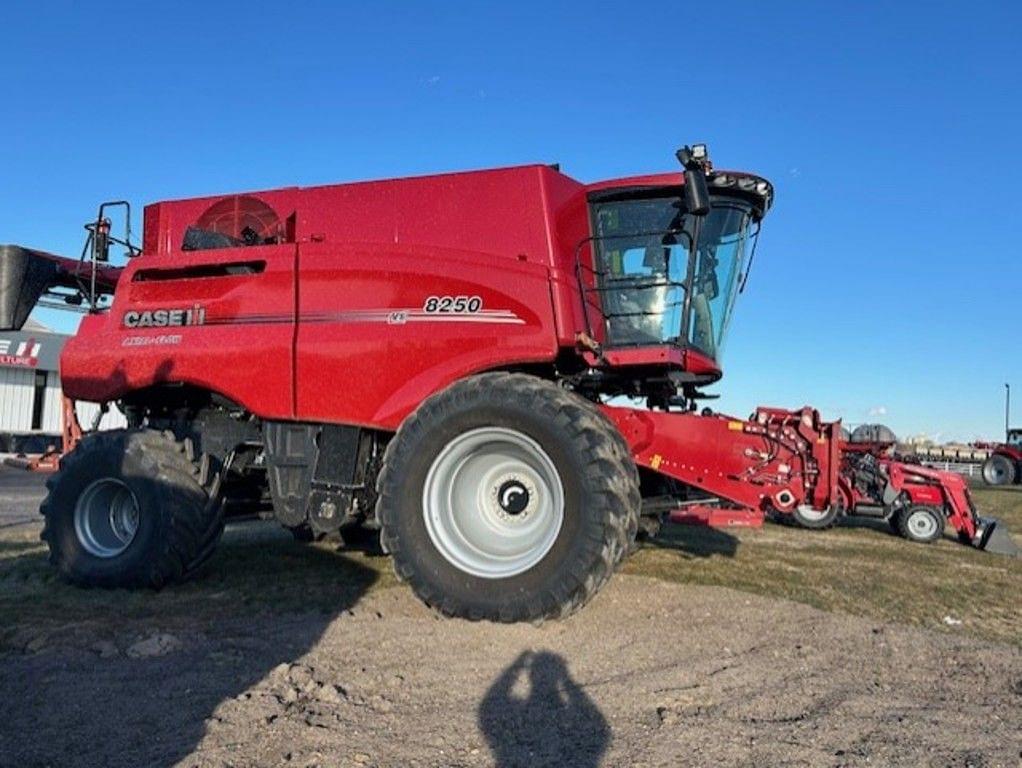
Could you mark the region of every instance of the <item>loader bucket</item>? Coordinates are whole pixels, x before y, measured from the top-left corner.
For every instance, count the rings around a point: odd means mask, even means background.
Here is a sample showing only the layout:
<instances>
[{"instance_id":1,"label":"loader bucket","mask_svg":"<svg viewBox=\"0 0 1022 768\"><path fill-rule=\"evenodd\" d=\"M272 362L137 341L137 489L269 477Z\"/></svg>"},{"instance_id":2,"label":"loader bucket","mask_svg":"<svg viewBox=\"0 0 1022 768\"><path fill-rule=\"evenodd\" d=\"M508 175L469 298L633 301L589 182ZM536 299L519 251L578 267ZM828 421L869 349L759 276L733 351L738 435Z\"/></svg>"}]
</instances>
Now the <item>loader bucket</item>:
<instances>
[{"instance_id":1,"label":"loader bucket","mask_svg":"<svg viewBox=\"0 0 1022 768\"><path fill-rule=\"evenodd\" d=\"M1022 552L1015 543L1006 526L995 519L985 519L977 537L978 541L977 546L984 551L1018 558Z\"/></svg>"},{"instance_id":2,"label":"loader bucket","mask_svg":"<svg viewBox=\"0 0 1022 768\"><path fill-rule=\"evenodd\" d=\"M0 331L20 330L45 289L53 282L58 270L57 264L39 256L24 248L14 245L0 245Z\"/></svg>"}]
</instances>

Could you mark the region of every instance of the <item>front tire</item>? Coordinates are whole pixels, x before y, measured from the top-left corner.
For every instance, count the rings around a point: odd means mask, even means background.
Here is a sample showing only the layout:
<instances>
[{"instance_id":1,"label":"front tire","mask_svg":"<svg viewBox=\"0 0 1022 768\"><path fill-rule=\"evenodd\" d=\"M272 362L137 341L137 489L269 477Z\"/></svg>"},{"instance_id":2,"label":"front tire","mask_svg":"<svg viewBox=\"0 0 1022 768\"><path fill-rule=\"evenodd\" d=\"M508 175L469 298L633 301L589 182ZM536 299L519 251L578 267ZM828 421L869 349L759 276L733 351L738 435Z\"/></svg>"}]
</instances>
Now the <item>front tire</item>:
<instances>
[{"instance_id":1,"label":"front tire","mask_svg":"<svg viewBox=\"0 0 1022 768\"><path fill-rule=\"evenodd\" d=\"M189 441L178 442L172 434L142 428L90 434L60 463L60 471L47 482L49 492L40 509L46 521L40 537L49 544L50 560L65 579L80 585L113 588L161 587L192 575L211 555L224 527L219 503L209 495L202 482L203 469L194 459Z\"/></svg>"},{"instance_id":2,"label":"front tire","mask_svg":"<svg viewBox=\"0 0 1022 768\"><path fill-rule=\"evenodd\" d=\"M982 474L985 484L993 486L1010 485L1016 483L1017 471L1015 463L1008 457L1001 454L993 454L983 463Z\"/></svg>"},{"instance_id":3,"label":"front tire","mask_svg":"<svg viewBox=\"0 0 1022 768\"><path fill-rule=\"evenodd\" d=\"M939 509L929 506L917 505L901 511L897 515L896 519L899 533L908 540L919 543L932 543L940 539L943 535L945 524L945 517Z\"/></svg>"},{"instance_id":4,"label":"front tire","mask_svg":"<svg viewBox=\"0 0 1022 768\"><path fill-rule=\"evenodd\" d=\"M388 446L378 484L377 512L384 548L392 555L396 572L424 602L446 615L506 622L539 620L567 615L585 604L601 588L634 541L640 504L638 474L620 432L586 400L544 380L522 374L492 373L463 380L425 401L403 424Z\"/></svg>"}]
</instances>

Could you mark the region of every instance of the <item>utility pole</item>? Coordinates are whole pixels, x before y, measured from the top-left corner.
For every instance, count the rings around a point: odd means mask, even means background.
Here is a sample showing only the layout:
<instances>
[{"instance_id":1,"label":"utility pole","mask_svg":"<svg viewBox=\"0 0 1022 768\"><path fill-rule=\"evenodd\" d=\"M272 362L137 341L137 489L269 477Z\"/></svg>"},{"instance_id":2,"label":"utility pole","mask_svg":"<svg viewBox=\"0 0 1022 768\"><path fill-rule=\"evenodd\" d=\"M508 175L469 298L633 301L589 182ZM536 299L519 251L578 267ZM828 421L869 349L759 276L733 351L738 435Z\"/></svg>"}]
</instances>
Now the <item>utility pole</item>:
<instances>
[{"instance_id":1,"label":"utility pole","mask_svg":"<svg viewBox=\"0 0 1022 768\"><path fill-rule=\"evenodd\" d=\"M1010 420L1010 384L1005 383L1006 396L1005 403L1005 441L1009 442Z\"/></svg>"}]
</instances>

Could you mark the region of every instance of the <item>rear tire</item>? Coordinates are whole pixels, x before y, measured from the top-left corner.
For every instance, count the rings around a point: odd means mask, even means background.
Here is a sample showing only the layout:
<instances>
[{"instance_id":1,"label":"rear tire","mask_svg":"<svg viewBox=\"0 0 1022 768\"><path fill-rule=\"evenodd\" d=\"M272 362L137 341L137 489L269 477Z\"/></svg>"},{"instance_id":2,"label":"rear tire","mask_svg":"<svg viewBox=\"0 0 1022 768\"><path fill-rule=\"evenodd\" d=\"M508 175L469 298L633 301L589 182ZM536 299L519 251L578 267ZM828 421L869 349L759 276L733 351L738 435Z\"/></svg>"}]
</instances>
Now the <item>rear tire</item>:
<instances>
[{"instance_id":1,"label":"rear tire","mask_svg":"<svg viewBox=\"0 0 1022 768\"><path fill-rule=\"evenodd\" d=\"M940 510L929 506L917 505L901 511L897 515L898 532L905 538L916 543L932 543L940 539L943 535L945 524L945 518Z\"/></svg>"},{"instance_id":2,"label":"rear tire","mask_svg":"<svg viewBox=\"0 0 1022 768\"><path fill-rule=\"evenodd\" d=\"M395 571L425 603L446 615L506 622L540 620L567 615L585 604L602 587L634 541L640 506L638 472L620 432L591 403L547 381L523 374L491 373L460 381L425 401L403 424L388 446L378 481L377 513L383 546L393 557Z\"/></svg>"},{"instance_id":3,"label":"rear tire","mask_svg":"<svg viewBox=\"0 0 1022 768\"><path fill-rule=\"evenodd\" d=\"M191 575L211 556L224 526L219 501L212 501L202 481L208 462L195 462L190 441L178 442L171 433L144 429L131 429L87 435L74 451L61 460L60 471L47 482L49 492L40 509L46 520L41 536L50 548L50 559L65 579L82 586L158 588Z\"/></svg>"},{"instance_id":4,"label":"rear tire","mask_svg":"<svg viewBox=\"0 0 1022 768\"><path fill-rule=\"evenodd\" d=\"M1001 454L993 454L983 463L982 474L985 484L993 486L1010 485L1015 483L1018 475L1016 464L1008 457Z\"/></svg>"}]
</instances>

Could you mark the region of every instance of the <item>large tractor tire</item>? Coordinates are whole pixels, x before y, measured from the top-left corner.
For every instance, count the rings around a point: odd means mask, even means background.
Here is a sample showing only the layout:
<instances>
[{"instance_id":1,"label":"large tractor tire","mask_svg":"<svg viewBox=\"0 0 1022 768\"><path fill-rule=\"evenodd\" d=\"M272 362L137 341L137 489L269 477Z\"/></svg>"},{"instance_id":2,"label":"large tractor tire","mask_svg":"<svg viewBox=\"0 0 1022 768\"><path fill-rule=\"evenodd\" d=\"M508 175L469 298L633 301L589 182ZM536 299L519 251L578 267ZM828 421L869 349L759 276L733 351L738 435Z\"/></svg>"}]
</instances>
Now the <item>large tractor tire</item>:
<instances>
[{"instance_id":1,"label":"large tractor tire","mask_svg":"<svg viewBox=\"0 0 1022 768\"><path fill-rule=\"evenodd\" d=\"M1014 462L1008 457L1001 454L992 454L984 463L982 467L982 474L985 484L993 486L1010 485L1015 483L1017 478L1017 468Z\"/></svg>"},{"instance_id":2,"label":"large tractor tire","mask_svg":"<svg viewBox=\"0 0 1022 768\"><path fill-rule=\"evenodd\" d=\"M932 543L938 540L943 536L945 525L945 519L941 510L931 506L917 505L901 511L895 516L899 532L904 538L917 543Z\"/></svg>"},{"instance_id":3,"label":"large tractor tire","mask_svg":"<svg viewBox=\"0 0 1022 768\"><path fill-rule=\"evenodd\" d=\"M445 615L504 622L535 621L564 616L581 607L600 589L634 542L640 508L639 475L621 434L591 403L549 382L524 374L492 373L466 379L428 399L404 422L388 446L378 482L377 514L384 548L392 555L396 572L424 602Z\"/></svg>"},{"instance_id":4,"label":"large tractor tire","mask_svg":"<svg viewBox=\"0 0 1022 768\"><path fill-rule=\"evenodd\" d=\"M190 576L211 556L223 530L223 517L208 459L199 459L193 454L191 441L177 441L171 433L144 429L133 429L92 434L84 438L75 450L61 460L60 471L47 482L49 492L40 509L46 520L41 537L49 545L51 561L66 579L80 585L113 588L158 588Z\"/></svg>"}]
</instances>

